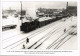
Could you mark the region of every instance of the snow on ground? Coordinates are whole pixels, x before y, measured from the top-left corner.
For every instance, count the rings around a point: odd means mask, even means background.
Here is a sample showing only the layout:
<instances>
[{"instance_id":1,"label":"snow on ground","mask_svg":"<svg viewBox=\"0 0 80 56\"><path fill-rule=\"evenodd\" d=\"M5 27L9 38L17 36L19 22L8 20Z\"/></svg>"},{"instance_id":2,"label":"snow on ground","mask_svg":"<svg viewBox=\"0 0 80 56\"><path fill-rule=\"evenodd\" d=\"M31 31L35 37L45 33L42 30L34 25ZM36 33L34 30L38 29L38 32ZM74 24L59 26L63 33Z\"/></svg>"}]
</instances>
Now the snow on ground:
<instances>
[{"instance_id":1,"label":"snow on ground","mask_svg":"<svg viewBox=\"0 0 80 56\"><path fill-rule=\"evenodd\" d=\"M25 37L26 35L26 37L32 33L32 32L24 34L17 35L19 36L12 37L2 42L6 42L3 44L4 47L11 44L12 43L17 42L19 40L25 38L24 40L26 39ZM45 33L46 35L46 32L44 33L45 32L41 33L43 34L42 37ZM48 28L49 28L48 26L45 30ZM37 33L33 34L36 35L36 34ZM42 29L41 32L43 31ZM38 37L39 39L39 34ZM44 27L43 28L44 30ZM48 32L49 32L49 31L48 30ZM41 35L40 34L40 36L41 36ZM35 37L34 36L34 38L35 38ZM16 39L15 40L15 38L16 38Z\"/></svg>"},{"instance_id":2,"label":"snow on ground","mask_svg":"<svg viewBox=\"0 0 80 56\"><path fill-rule=\"evenodd\" d=\"M2 26L12 25L16 25L18 26L14 29L10 29L2 32L2 35L3 39L2 37L3 40L9 38L13 36L21 33L20 30L21 21L20 21L18 17L16 18L12 16L7 17L9 18L3 19L2 20Z\"/></svg>"},{"instance_id":3,"label":"snow on ground","mask_svg":"<svg viewBox=\"0 0 80 56\"><path fill-rule=\"evenodd\" d=\"M74 36L70 39L64 44L58 49L60 50L75 50L79 47L77 45L78 43L77 36Z\"/></svg>"},{"instance_id":4,"label":"snow on ground","mask_svg":"<svg viewBox=\"0 0 80 56\"><path fill-rule=\"evenodd\" d=\"M65 35L62 37L60 38L62 38L68 34L70 32L66 32L66 34L64 34L64 31L65 27L67 31L69 29L72 27L70 26L76 24L77 26L77 17L73 17L75 16L68 18L66 19L65 17L66 21L60 21L62 20L57 21L54 23L52 23L41 28L40 28L28 33L24 33L24 34L18 30L17 29L19 28L20 24L18 23L17 25L19 26L15 29L13 29L8 31L4 33L3 31L2 35L3 33L3 48L6 49L12 49L10 48L15 49L22 49L23 45L24 44L27 50L28 46L29 47L41 38L43 38L43 39L39 41L36 45L31 48L32 49L33 49L38 45L43 42L43 44L36 49L42 50L41 49L43 50L47 48L50 44L63 34ZM68 50L77 49L77 36L73 36L73 38L72 38L59 48L61 50ZM26 39L27 37L30 38L30 42L26 44ZM48 39L45 41L44 41L47 37ZM53 34L50 32L55 32ZM72 47L73 45L73 49ZM53 49L52 47L51 49ZM22 34L19 34L20 33ZM14 36L15 35L17 36Z\"/></svg>"}]
</instances>

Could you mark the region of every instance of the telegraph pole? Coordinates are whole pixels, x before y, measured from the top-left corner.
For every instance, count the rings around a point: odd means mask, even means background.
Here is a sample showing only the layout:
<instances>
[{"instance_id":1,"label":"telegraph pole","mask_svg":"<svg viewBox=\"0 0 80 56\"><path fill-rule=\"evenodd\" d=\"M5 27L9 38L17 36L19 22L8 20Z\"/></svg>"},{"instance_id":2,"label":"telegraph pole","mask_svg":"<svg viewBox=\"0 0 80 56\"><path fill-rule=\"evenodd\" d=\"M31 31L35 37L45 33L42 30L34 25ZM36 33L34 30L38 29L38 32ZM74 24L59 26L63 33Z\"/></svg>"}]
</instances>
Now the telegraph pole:
<instances>
[{"instance_id":1,"label":"telegraph pole","mask_svg":"<svg viewBox=\"0 0 80 56\"><path fill-rule=\"evenodd\" d=\"M21 17L22 15L22 1L20 1L21 5Z\"/></svg>"},{"instance_id":2,"label":"telegraph pole","mask_svg":"<svg viewBox=\"0 0 80 56\"><path fill-rule=\"evenodd\" d=\"M68 7L68 3L67 1L66 10Z\"/></svg>"},{"instance_id":3,"label":"telegraph pole","mask_svg":"<svg viewBox=\"0 0 80 56\"><path fill-rule=\"evenodd\" d=\"M23 22L22 18L23 20L22 13L22 1L20 1L21 7L21 17L20 18L22 24Z\"/></svg>"},{"instance_id":4,"label":"telegraph pole","mask_svg":"<svg viewBox=\"0 0 80 56\"><path fill-rule=\"evenodd\" d=\"M68 3L67 1L66 8L66 16L68 13Z\"/></svg>"}]
</instances>

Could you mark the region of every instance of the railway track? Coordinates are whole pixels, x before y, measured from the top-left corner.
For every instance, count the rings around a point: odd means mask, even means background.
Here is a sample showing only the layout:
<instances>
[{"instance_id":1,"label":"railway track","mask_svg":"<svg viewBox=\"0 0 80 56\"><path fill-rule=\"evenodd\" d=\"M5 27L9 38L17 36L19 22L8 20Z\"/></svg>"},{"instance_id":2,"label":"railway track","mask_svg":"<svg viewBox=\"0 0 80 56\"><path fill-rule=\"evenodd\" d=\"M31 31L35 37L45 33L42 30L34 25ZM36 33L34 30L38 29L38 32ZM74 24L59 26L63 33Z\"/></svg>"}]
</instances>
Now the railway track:
<instances>
[{"instance_id":1,"label":"railway track","mask_svg":"<svg viewBox=\"0 0 80 56\"><path fill-rule=\"evenodd\" d=\"M8 39L14 38L14 37L19 35L23 33L20 33L15 35L2 40L3 41L10 40Z\"/></svg>"},{"instance_id":2,"label":"railway track","mask_svg":"<svg viewBox=\"0 0 80 56\"><path fill-rule=\"evenodd\" d=\"M49 38L51 35L52 33L50 32L40 39L33 44L30 47L27 48L30 49L33 48L34 45L36 45L40 40L44 39L45 36L47 37L50 34ZM43 42L46 41L48 38L45 39L45 40L33 49L35 49L40 46ZM62 26L63 27L63 26ZM52 31L52 30L51 31ZM55 31L54 31L55 32ZM50 34L51 33L51 34ZM25 41L24 41L25 42ZM21 43L20 43L21 44ZM12 49L13 49L13 48Z\"/></svg>"},{"instance_id":3,"label":"railway track","mask_svg":"<svg viewBox=\"0 0 80 56\"><path fill-rule=\"evenodd\" d=\"M53 35L53 33L55 33L57 29L55 31L51 31L33 44L33 45L31 45L30 47L28 47L28 49L37 49L40 46ZM61 29L57 31L58 33ZM34 47L34 45L38 45ZM70 30L69 28L68 30ZM40 43L38 43L39 41ZM44 39L44 38L46 38ZM63 26L62 26L63 27ZM43 39L43 40L42 39ZM41 41L41 42L40 41ZM38 44L37 43L38 43Z\"/></svg>"},{"instance_id":4,"label":"railway track","mask_svg":"<svg viewBox=\"0 0 80 56\"><path fill-rule=\"evenodd\" d=\"M45 27L41 29L36 31L37 32L34 32L28 36L12 44L4 48L2 49L4 49L13 45L21 41L26 39L27 37L31 39L32 37L44 31L45 30L46 30L51 27L52 27L53 24L51 24L47 26L43 26ZM59 22L58 24L60 24ZM56 25L55 23L54 25ZM62 23L62 22L61 21L61 23ZM35 33L36 33L36 34L35 35ZM10 39L9 38L9 40L10 40Z\"/></svg>"},{"instance_id":5,"label":"railway track","mask_svg":"<svg viewBox=\"0 0 80 56\"><path fill-rule=\"evenodd\" d=\"M52 31L53 29L51 31L41 38L29 47L27 48L30 49L40 41L47 37L48 39L48 35L49 36L57 30L56 28L54 31Z\"/></svg>"},{"instance_id":6,"label":"railway track","mask_svg":"<svg viewBox=\"0 0 80 56\"><path fill-rule=\"evenodd\" d=\"M62 41L62 45L60 42L60 46L59 44L55 49L58 49L70 39L74 36L72 34L72 36L68 38L68 39L63 42Z\"/></svg>"},{"instance_id":7,"label":"railway track","mask_svg":"<svg viewBox=\"0 0 80 56\"><path fill-rule=\"evenodd\" d=\"M24 41L17 45L17 46L20 45L20 44L25 42L25 39ZM30 39L34 37L35 36L30 36L29 40ZM16 46L12 48L10 49L12 49L16 47ZM57 28L53 28L53 30L55 29ZM51 31L52 31L52 30L51 29ZM50 33L50 32L49 31L49 33ZM36 33L36 35L37 35L37 34ZM47 34L46 33L46 35L47 35ZM42 37L42 39L43 39L43 38ZM39 41L39 40L38 39L38 41Z\"/></svg>"},{"instance_id":8,"label":"railway track","mask_svg":"<svg viewBox=\"0 0 80 56\"><path fill-rule=\"evenodd\" d=\"M64 34L70 30L69 28L68 30L55 40L51 45L46 48L47 49L49 49L50 46L61 38ZM74 30L74 27L70 27L73 28ZM74 23L74 25L75 25L75 24Z\"/></svg>"},{"instance_id":9,"label":"railway track","mask_svg":"<svg viewBox=\"0 0 80 56\"><path fill-rule=\"evenodd\" d=\"M36 33L40 31L44 31L42 30L46 31L44 30L48 28L52 26L52 24L53 24L54 27L55 23L56 22L53 23L49 25L43 27L45 28L40 28L38 31L37 29L35 33L34 30L31 35L34 35L32 34ZM23 32L15 35L2 40L2 41L6 41L8 38L10 41L11 38L15 38L15 36L17 36L21 34L23 34ZM57 20L57 22L58 22L58 21ZM47 28L46 28L46 27L47 27Z\"/></svg>"},{"instance_id":10,"label":"railway track","mask_svg":"<svg viewBox=\"0 0 80 56\"><path fill-rule=\"evenodd\" d=\"M73 35L72 36L68 34L66 36L60 39L61 36L55 40L52 44L47 47L46 49L50 49L50 48L54 47L54 49L58 49L62 44L61 43L67 38L70 39ZM74 30L72 28L70 32ZM68 38L68 37L69 37L70 38Z\"/></svg>"},{"instance_id":11,"label":"railway track","mask_svg":"<svg viewBox=\"0 0 80 56\"><path fill-rule=\"evenodd\" d=\"M29 39L32 39L33 37L41 33L41 32L43 32L43 31L41 31L42 29L41 30L39 30L40 32L37 31L37 32L34 32L32 34L4 48L5 49L19 42L19 41L20 43L18 45L15 45L15 46L11 47L12 50L14 48L21 44L24 43L26 38L28 37ZM34 49L37 49L39 46L43 44L41 43L35 47ZM45 39L45 42L48 38ZM47 30L48 28L46 28L45 30ZM50 28L50 25L48 26ZM53 25L51 25L51 28ZM43 30L45 29L43 28ZM60 23L59 23L60 24ZM54 25L55 25L55 24ZM45 26L44 26L45 27ZM50 35L51 35L51 34ZM21 41L21 42L20 42ZM44 41L43 41L44 42ZM32 47L31 48L32 48Z\"/></svg>"},{"instance_id":12,"label":"railway track","mask_svg":"<svg viewBox=\"0 0 80 56\"><path fill-rule=\"evenodd\" d=\"M7 38L2 40L2 41L5 41L12 38L15 38L15 36L21 35L20 34L23 34L23 32ZM50 27L50 25L49 24L45 26L44 26L44 29L46 27L48 28L47 26L49 26ZM44 30L43 28L40 28L40 30L38 30L39 31ZM60 20L57 21L56 22L60 21ZM50 24L52 24L51 22ZM55 24L55 22L54 23ZM7 33L9 33L7 32ZM37 31L37 30L36 30ZM33 32L32 32L33 33ZM35 32L34 32L35 33Z\"/></svg>"}]
</instances>

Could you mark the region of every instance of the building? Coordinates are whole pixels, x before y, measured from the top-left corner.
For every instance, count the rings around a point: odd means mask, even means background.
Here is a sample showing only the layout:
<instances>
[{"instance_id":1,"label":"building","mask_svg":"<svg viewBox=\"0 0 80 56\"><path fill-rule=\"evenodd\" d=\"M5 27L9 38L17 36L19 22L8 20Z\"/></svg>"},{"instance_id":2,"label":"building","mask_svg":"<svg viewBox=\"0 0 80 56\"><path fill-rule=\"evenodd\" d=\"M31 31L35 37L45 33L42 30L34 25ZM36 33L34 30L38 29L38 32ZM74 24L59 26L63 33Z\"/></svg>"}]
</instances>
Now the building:
<instances>
[{"instance_id":1,"label":"building","mask_svg":"<svg viewBox=\"0 0 80 56\"><path fill-rule=\"evenodd\" d=\"M77 16L77 6L69 6L67 7L67 11L70 15L74 16Z\"/></svg>"}]
</instances>

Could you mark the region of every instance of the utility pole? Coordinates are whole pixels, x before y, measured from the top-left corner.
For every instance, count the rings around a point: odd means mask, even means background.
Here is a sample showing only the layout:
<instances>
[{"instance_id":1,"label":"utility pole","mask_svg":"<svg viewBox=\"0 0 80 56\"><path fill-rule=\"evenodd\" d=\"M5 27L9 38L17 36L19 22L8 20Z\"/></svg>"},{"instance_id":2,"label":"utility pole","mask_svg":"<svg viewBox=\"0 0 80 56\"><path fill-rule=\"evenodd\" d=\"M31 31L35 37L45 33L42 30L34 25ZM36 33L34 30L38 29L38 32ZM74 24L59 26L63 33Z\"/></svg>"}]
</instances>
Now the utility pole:
<instances>
[{"instance_id":1,"label":"utility pole","mask_svg":"<svg viewBox=\"0 0 80 56\"><path fill-rule=\"evenodd\" d=\"M68 7L68 3L67 1L66 10Z\"/></svg>"},{"instance_id":2,"label":"utility pole","mask_svg":"<svg viewBox=\"0 0 80 56\"><path fill-rule=\"evenodd\" d=\"M22 1L20 1L21 5L21 17L22 15Z\"/></svg>"},{"instance_id":3,"label":"utility pole","mask_svg":"<svg viewBox=\"0 0 80 56\"><path fill-rule=\"evenodd\" d=\"M22 24L23 22L22 18L23 20L22 13L22 1L20 1L21 7L21 17L20 18Z\"/></svg>"},{"instance_id":4,"label":"utility pole","mask_svg":"<svg viewBox=\"0 0 80 56\"><path fill-rule=\"evenodd\" d=\"M66 16L68 12L68 3L67 1L66 8Z\"/></svg>"}]
</instances>

